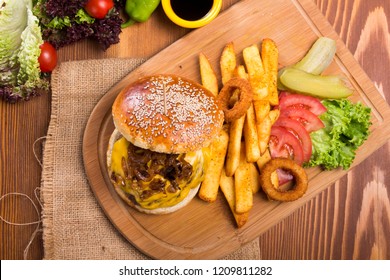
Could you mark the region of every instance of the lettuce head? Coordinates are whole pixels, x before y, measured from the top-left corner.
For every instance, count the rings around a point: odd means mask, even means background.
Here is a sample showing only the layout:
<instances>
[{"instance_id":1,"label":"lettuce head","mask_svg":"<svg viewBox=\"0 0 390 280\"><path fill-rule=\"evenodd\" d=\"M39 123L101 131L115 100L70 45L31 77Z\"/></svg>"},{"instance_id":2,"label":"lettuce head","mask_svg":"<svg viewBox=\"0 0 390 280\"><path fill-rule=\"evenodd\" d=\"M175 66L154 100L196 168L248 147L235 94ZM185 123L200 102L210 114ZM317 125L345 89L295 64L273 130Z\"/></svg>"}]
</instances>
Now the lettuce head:
<instances>
[{"instance_id":1,"label":"lettuce head","mask_svg":"<svg viewBox=\"0 0 390 280\"><path fill-rule=\"evenodd\" d=\"M0 93L0 97L4 98L6 101L13 102L20 100L28 100L30 97L38 94L40 90L44 90L48 88L48 81L42 78L38 60L40 53L40 46L43 42L41 31L38 20L32 13L32 0L0 0Z\"/></svg>"}]
</instances>

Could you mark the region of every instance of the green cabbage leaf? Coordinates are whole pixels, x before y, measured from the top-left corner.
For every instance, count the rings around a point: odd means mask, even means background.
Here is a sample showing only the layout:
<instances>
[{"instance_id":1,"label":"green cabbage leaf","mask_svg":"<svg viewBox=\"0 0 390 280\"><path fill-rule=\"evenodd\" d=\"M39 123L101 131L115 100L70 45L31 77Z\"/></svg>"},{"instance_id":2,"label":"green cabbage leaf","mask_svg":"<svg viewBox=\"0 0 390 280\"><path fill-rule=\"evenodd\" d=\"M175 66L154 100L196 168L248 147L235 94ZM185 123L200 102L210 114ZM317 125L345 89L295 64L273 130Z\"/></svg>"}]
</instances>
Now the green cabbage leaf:
<instances>
[{"instance_id":1,"label":"green cabbage leaf","mask_svg":"<svg viewBox=\"0 0 390 280\"><path fill-rule=\"evenodd\" d=\"M39 91L48 89L49 82L41 77L41 72L39 66L38 58L40 54L40 46L43 42L38 20L32 13L32 0L0 0L0 93L0 97L3 97L6 101L13 102L23 99L27 100L32 96L37 95Z\"/></svg>"}]
</instances>

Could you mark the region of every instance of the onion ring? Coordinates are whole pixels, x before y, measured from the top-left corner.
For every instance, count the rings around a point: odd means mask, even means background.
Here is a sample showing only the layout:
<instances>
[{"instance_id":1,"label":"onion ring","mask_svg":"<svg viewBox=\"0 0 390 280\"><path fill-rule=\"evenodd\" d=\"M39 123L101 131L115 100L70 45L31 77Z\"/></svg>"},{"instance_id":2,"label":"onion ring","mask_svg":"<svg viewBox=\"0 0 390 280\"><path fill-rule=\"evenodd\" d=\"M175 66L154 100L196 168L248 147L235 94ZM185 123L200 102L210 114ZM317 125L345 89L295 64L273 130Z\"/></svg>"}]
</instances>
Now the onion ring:
<instances>
[{"instance_id":1,"label":"onion ring","mask_svg":"<svg viewBox=\"0 0 390 280\"><path fill-rule=\"evenodd\" d=\"M246 79L236 77L229 80L223 87L220 92L218 96L218 101L221 106L224 113L225 118L226 122L230 122L234 120L238 119L246 114L246 112L250 106L253 98L253 93L250 84ZM237 101L236 101L231 109L229 108L229 104L231 97L235 91L235 90L239 90L239 97Z\"/></svg>"},{"instance_id":2,"label":"onion ring","mask_svg":"<svg viewBox=\"0 0 390 280\"><path fill-rule=\"evenodd\" d=\"M308 180L307 175L303 167L298 164L291 159L285 158L274 158L265 164L261 171L260 181L264 191L267 195L269 199L273 200L282 201L292 201L296 200L304 195L307 190L308 186ZM271 178L271 174L278 169L288 170L295 178L295 185L288 190L282 190L275 187L272 183Z\"/></svg>"}]
</instances>

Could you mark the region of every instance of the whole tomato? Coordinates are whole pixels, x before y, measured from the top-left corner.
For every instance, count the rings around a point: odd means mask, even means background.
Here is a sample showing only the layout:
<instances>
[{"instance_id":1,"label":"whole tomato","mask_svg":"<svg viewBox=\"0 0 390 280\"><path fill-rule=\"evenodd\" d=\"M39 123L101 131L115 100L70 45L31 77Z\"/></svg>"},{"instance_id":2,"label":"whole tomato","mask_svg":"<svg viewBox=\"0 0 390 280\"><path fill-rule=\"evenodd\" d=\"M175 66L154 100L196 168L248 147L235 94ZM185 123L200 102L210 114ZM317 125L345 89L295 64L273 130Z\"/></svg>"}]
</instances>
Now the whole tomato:
<instances>
[{"instance_id":1,"label":"whole tomato","mask_svg":"<svg viewBox=\"0 0 390 280\"><path fill-rule=\"evenodd\" d=\"M56 67L57 63L57 53L55 48L48 42L44 42L40 47L41 51L41 53L39 57L38 56L38 61L40 65L40 70L43 72L51 72Z\"/></svg>"},{"instance_id":2,"label":"whole tomato","mask_svg":"<svg viewBox=\"0 0 390 280\"><path fill-rule=\"evenodd\" d=\"M85 4L84 8L88 14L92 17L97 19L101 19L105 18L105 17L109 11L109 10L113 8L114 4L113 0L90 0Z\"/></svg>"}]
</instances>

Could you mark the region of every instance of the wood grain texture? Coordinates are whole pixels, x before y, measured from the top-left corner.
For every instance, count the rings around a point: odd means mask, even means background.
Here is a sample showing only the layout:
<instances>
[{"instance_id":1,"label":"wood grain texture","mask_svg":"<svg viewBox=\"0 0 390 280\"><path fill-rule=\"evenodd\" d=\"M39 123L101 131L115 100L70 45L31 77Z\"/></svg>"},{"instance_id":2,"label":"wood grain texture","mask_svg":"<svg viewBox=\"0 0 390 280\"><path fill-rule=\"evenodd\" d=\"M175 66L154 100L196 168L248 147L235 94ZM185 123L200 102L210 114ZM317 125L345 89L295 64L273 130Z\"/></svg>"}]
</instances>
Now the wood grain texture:
<instances>
[{"instance_id":1,"label":"wood grain texture","mask_svg":"<svg viewBox=\"0 0 390 280\"><path fill-rule=\"evenodd\" d=\"M335 184L318 195L260 237L261 254L263 259L390 259L390 212L389 201L390 185L388 171L390 164L389 142ZM390 2L381 0L361 1L313 0L329 21L346 45L386 99L390 98L390 83L388 76L390 53L389 25L390 17ZM34 198L34 188L39 187L41 170L33 155L32 146L36 139L45 135L50 115L50 96L42 96L25 104L9 105L0 100L0 131L1 135L0 174L0 195L15 191L25 193ZM61 61L111 57L150 57L191 31L173 25L165 18L160 7L149 22L126 29L121 36L120 46L115 46L103 53L90 42L84 42L62 49L59 53ZM20 227L10 226L0 222L1 240L0 259L21 259L25 248L35 227L34 226ZM31 221L37 218L32 209L26 209L26 204L20 197L3 201L0 205L1 214L13 221ZM28 258L39 259L43 256L42 240L39 235L29 250ZM240 1L235 0L224 0L223 10Z\"/></svg>"},{"instance_id":2,"label":"wood grain texture","mask_svg":"<svg viewBox=\"0 0 390 280\"><path fill-rule=\"evenodd\" d=\"M389 240L390 228L390 180L388 171L390 166L390 144L387 143L336 183L271 230L260 237L260 243L262 258L269 259L390 259L390 244ZM386 76L390 63L390 42L389 23L390 3L386 1L321 1L314 1L321 11L327 18L346 45L385 98L388 101L390 97L390 83Z\"/></svg>"},{"instance_id":3,"label":"wood grain texture","mask_svg":"<svg viewBox=\"0 0 390 280\"><path fill-rule=\"evenodd\" d=\"M190 79L199 80L198 54L203 51L208 57L214 69L218 69L220 54L227 42L233 41L238 54L247 46L259 43L260 38L269 37L274 39L281 55L279 61L280 65L289 65L303 55L318 36L332 37L336 40L338 47L334 63L327 69L328 73L338 74L343 73L349 77L356 91L352 99L370 105L373 113L371 135L355 158L354 164L358 163L384 143L390 133L390 110L368 78L312 2L303 0L297 1L276 0L259 5L258 0L250 0L236 4L234 8L223 14L210 25L195 31L171 45L150 59L115 85L99 102L92 115L86 129L83 148L87 174L92 188L110 220L126 238L142 251L155 258L220 258L241 246L246 242L254 239L323 190L345 173L341 169L323 172L318 168L308 169L309 189L303 198L292 203L277 203L268 201L264 196L255 196L249 222L240 230L230 226L220 212L230 212L223 208L222 196L215 202L206 206L195 200L183 210L168 216L146 217L120 206L121 200L110 191L110 182L105 172L98 174L106 167L105 150L107 143L101 140L110 136L114 128L106 129L111 124L110 109L118 91L142 76L157 73L170 73L184 76ZM280 24L268 23L272 19L287 13L292 16L282 22L287 28L280 28ZM203 218L207 217L213 212L213 224ZM241 25L227 24L229 22L241 22ZM209 38L204 34L212 34ZM191 220L191 225L185 222Z\"/></svg>"}]
</instances>

